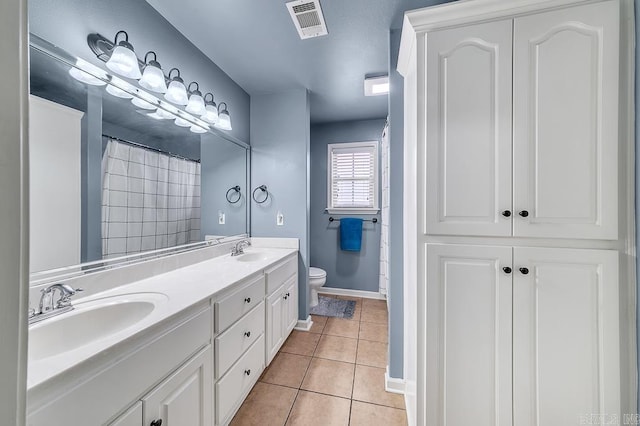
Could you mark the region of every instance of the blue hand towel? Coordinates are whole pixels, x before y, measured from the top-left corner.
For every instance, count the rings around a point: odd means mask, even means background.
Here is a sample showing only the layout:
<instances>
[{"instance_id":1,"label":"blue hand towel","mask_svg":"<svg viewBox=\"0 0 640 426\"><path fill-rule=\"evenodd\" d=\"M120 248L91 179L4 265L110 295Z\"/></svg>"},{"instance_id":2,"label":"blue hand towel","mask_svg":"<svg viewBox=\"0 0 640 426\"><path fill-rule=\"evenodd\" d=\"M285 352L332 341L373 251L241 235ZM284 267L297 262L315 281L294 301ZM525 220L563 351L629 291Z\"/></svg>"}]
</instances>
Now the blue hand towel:
<instances>
[{"instance_id":1,"label":"blue hand towel","mask_svg":"<svg viewBox=\"0 0 640 426\"><path fill-rule=\"evenodd\" d=\"M342 250L347 251L361 251L361 246L362 236L363 220L358 218L342 218L340 221L340 245Z\"/></svg>"}]
</instances>

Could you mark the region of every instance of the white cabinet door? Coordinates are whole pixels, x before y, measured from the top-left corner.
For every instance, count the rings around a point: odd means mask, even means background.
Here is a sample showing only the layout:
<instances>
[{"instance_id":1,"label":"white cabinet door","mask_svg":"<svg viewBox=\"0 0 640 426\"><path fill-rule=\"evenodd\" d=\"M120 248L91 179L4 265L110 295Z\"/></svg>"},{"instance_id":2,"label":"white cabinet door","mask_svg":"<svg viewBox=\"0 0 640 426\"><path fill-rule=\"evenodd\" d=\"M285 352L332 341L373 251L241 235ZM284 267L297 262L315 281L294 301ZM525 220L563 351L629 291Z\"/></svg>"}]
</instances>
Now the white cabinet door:
<instances>
[{"instance_id":1,"label":"white cabinet door","mask_svg":"<svg viewBox=\"0 0 640 426\"><path fill-rule=\"evenodd\" d=\"M155 421L162 419L162 426L211 426L213 422L212 408L213 402L212 392L213 388L212 370L213 366L213 349L209 345L181 367L158 386L143 399L144 417L144 426L150 425Z\"/></svg>"},{"instance_id":2,"label":"white cabinet door","mask_svg":"<svg viewBox=\"0 0 640 426\"><path fill-rule=\"evenodd\" d=\"M138 401L136 404L116 419L108 424L108 426L139 426L143 425L143 409L142 402Z\"/></svg>"},{"instance_id":3,"label":"white cabinet door","mask_svg":"<svg viewBox=\"0 0 640 426\"><path fill-rule=\"evenodd\" d=\"M618 256L617 251L538 248L514 248L513 332L514 396L514 423L519 426L591 424L599 416L620 416L620 393L618 281Z\"/></svg>"},{"instance_id":4,"label":"white cabinet door","mask_svg":"<svg viewBox=\"0 0 640 426\"><path fill-rule=\"evenodd\" d=\"M501 212L512 210L512 154L512 19L491 23L433 32L426 36L427 55L426 88L426 158L418 158L418 169L425 168L426 182L425 193L421 197L425 213L423 234L485 235L511 236L512 217L504 217Z\"/></svg>"},{"instance_id":5,"label":"white cabinet door","mask_svg":"<svg viewBox=\"0 0 640 426\"><path fill-rule=\"evenodd\" d=\"M514 235L526 237L547 237L617 239L618 199L617 179L619 32L619 5L616 0L598 3L514 19L514 216Z\"/></svg>"},{"instance_id":6,"label":"white cabinet door","mask_svg":"<svg viewBox=\"0 0 640 426\"><path fill-rule=\"evenodd\" d=\"M287 337L293 329L297 323L298 317L298 276L296 274L285 283L285 303L283 307L285 309L283 325L283 339Z\"/></svg>"},{"instance_id":7,"label":"white cabinet door","mask_svg":"<svg viewBox=\"0 0 640 426\"><path fill-rule=\"evenodd\" d=\"M427 313L426 336L427 347L426 366L426 404L428 425L466 426L472 421L474 426L510 426L512 422L512 272L508 269L512 264L512 248L507 247L442 245L428 244L427 249Z\"/></svg>"},{"instance_id":8,"label":"white cabinet door","mask_svg":"<svg viewBox=\"0 0 640 426\"><path fill-rule=\"evenodd\" d=\"M267 309L266 320L266 364L268 365L271 361L284 341L283 328L283 324L284 320L283 315L283 305L284 301L283 296L284 286L280 286L276 291L267 298L266 311Z\"/></svg>"}]
</instances>

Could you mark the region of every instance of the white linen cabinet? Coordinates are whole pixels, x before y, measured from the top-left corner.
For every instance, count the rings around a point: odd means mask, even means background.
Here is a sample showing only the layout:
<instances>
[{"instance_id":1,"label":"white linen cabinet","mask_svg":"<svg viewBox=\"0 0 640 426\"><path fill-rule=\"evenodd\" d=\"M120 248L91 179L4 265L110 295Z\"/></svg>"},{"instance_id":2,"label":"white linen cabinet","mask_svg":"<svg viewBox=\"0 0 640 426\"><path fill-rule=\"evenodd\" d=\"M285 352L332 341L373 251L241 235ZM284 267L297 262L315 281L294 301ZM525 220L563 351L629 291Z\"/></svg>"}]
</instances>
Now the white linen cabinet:
<instances>
[{"instance_id":1,"label":"white linen cabinet","mask_svg":"<svg viewBox=\"0 0 640 426\"><path fill-rule=\"evenodd\" d=\"M628 376L636 354L622 355L620 333L631 327L624 294L633 294L630 247L633 240L633 202L625 199L632 187L633 165L626 158L634 152L625 132L625 80L631 73L623 67L628 24L621 25L633 4L625 0L516 0L510 1L478 0L451 3L406 13L397 68L405 78L405 207L405 393L410 424L433 426L483 425L560 426L592 421L599 415L623 418L636 394Z\"/></svg>"}]
</instances>

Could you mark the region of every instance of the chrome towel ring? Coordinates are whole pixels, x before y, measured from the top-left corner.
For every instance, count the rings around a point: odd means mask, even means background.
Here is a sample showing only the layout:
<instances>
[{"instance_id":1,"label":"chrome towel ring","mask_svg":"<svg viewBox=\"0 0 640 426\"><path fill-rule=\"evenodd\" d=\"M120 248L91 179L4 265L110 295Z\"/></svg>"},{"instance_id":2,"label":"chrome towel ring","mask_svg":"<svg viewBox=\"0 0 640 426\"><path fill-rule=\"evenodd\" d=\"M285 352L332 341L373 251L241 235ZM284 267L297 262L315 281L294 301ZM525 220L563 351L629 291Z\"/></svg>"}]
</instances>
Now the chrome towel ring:
<instances>
[{"instance_id":1,"label":"chrome towel ring","mask_svg":"<svg viewBox=\"0 0 640 426\"><path fill-rule=\"evenodd\" d=\"M240 201L241 197L242 197L241 192L241 186L237 185L232 187L226 192L226 198L229 203L234 204ZM233 199L235 194L236 196L237 194L237 198Z\"/></svg>"},{"instance_id":2,"label":"chrome towel ring","mask_svg":"<svg viewBox=\"0 0 640 426\"><path fill-rule=\"evenodd\" d=\"M266 185L261 185L254 189L252 193L252 197L255 202L259 204L266 202L269 197L269 193ZM263 199L259 201L256 196L256 192L259 190L263 192L264 197Z\"/></svg>"}]
</instances>

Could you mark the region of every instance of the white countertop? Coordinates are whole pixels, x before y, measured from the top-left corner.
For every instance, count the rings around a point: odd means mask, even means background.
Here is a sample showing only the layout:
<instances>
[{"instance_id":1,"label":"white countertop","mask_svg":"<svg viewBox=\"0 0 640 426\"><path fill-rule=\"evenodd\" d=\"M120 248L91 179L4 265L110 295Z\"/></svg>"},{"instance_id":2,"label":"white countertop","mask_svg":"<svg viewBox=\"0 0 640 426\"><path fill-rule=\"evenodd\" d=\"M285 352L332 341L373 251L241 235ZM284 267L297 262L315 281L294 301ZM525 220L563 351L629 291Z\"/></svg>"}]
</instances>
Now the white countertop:
<instances>
[{"instance_id":1,"label":"white countertop","mask_svg":"<svg viewBox=\"0 0 640 426\"><path fill-rule=\"evenodd\" d=\"M44 385L48 387L58 378L81 364L86 365L111 348L142 335L153 326L209 298L297 252L297 249L281 248L261 248L247 248L246 253L261 253L260 258L249 262L238 261L242 256L232 257L228 254L115 288L80 299L75 299L74 304L78 305L98 299L123 295L133 295L141 293L159 293L166 296L166 302L158 304L151 314L128 328L70 351L35 361L29 360L27 386L29 392ZM65 316L64 314L45 321L42 324ZM60 339L66 338L62 335L56 337ZM35 324L29 328L40 326Z\"/></svg>"}]
</instances>

